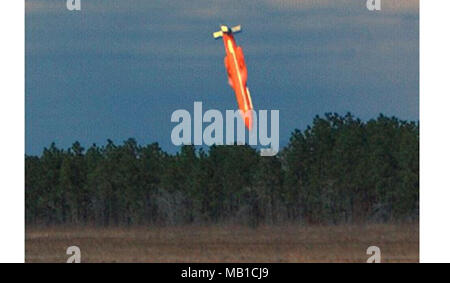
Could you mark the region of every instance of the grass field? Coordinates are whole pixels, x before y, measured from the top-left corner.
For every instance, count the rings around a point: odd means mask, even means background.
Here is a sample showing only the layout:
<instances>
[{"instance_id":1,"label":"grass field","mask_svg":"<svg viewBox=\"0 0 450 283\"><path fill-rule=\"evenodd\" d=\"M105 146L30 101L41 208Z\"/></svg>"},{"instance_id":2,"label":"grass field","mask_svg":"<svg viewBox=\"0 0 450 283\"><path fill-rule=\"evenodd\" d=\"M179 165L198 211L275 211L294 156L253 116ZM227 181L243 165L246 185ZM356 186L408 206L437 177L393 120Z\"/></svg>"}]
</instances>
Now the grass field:
<instances>
[{"instance_id":1,"label":"grass field","mask_svg":"<svg viewBox=\"0 0 450 283\"><path fill-rule=\"evenodd\" d=\"M254 229L241 226L194 226L172 227L138 227L132 228L52 227L48 228L26 227L26 262L65 262L68 257L66 253L67 247L76 245L81 249L81 262L366 262L367 258L366 251L369 246L378 246L381 250L381 262L419 262L419 224L407 224L395 225L379 224L362 226L313 226L309 227L295 226L267 226Z\"/></svg>"}]
</instances>

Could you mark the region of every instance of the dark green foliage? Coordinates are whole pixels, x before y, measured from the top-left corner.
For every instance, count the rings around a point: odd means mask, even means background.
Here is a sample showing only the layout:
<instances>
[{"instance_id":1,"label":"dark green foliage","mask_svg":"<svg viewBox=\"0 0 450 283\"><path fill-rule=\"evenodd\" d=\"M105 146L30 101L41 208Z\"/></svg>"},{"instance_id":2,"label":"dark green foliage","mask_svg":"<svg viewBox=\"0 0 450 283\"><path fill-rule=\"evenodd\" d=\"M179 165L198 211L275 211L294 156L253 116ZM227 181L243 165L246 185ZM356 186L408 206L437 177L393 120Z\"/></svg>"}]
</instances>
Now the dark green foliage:
<instances>
[{"instance_id":1,"label":"dark green foliage","mask_svg":"<svg viewBox=\"0 0 450 283\"><path fill-rule=\"evenodd\" d=\"M312 126L303 131L295 130L286 148L275 157L261 157L258 151L248 146L211 146L207 153L192 146L183 146L177 155L170 155L162 151L157 143L142 147L132 138L117 146L109 139L107 145L100 147L93 145L86 151L77 141L67 150L58 149L54 144L44 150L42 156L25 156L26 176L26 222L30 224L61 224L130 225L148 224L169 225L196 223L213 223L234 222L245 223L252 226L285 222L316 223L326 224L398 221L418 218L419 194L419 130L417 124L383 116L365 123L351 115L325 114L325 117L315 117Z\"/></svg>"}]
</instances>

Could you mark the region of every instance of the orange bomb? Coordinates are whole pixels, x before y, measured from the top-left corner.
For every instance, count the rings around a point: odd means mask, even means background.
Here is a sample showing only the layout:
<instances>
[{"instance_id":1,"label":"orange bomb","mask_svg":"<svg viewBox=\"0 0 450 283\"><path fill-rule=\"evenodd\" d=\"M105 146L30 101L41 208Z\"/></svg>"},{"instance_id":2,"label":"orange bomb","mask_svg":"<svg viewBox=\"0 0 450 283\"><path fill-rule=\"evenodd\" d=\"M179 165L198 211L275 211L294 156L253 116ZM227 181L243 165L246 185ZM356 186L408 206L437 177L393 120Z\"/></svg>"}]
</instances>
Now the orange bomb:
<instances>
[{"instance_id":1,"label":"orange bomb","mask_svg":"<svg viewBox=\"0 0 450 283\"><path fill-rule=\"evenodd\" d=\"M244 58L244 55L241 47L236 44L233 34L241 31L241 27L240 25L230 28L228 26L222 25L221 30L213 33L214 39L223 38L226 55L224 59L224 62L227 73L229 84L234 90L239 108L241 111L244 122L247 128L251 131L253 119L252 114L253 106L249 90L247 86L247 69Z\"/></svg>"}]
</instances>

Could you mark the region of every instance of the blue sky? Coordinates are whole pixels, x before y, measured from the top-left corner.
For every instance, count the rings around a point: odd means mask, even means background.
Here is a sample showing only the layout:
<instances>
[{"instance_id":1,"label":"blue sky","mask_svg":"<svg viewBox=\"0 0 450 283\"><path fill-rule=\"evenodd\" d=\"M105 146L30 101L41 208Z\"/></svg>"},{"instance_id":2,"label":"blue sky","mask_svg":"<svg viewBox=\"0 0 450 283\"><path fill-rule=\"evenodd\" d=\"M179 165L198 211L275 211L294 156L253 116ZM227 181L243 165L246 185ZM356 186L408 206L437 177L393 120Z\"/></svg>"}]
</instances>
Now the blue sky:
<instances>
[{"instance_id":1,"label":"blue sky","mask_svg":"<svg viewBox=\"0 0 450 283\"><path fill-rule=\"evenodd\" d=\"M170 140L170 133L175 124L170 122L171 113L177 109L193 110L193 101L203 101L203 109L233 109L237 107L233 91L227 84L223 62L224 52L222 43L213 39L211 34L223 23L230 25L242 24L244 32L236 36L238 44L243 47L248 67L248 83L255 109L280 109L280 144L285 146L294 128L304 129L316 115L328 112L351 113L365 120L376 117L381 113L409 120L419 120L419 0L382 0L382 11L372 12L366 10L366 0L255 0L215 1L81 0L82 11L67 11L65 0L26 0L26 154L38 154L53 141L59 146L67 148L75 141L80 141L85 147L95 143L102 145L108 138L118 143L132 136L142 144L157 142L167 151L176 151Z\"/></svg>"}]
</instances>

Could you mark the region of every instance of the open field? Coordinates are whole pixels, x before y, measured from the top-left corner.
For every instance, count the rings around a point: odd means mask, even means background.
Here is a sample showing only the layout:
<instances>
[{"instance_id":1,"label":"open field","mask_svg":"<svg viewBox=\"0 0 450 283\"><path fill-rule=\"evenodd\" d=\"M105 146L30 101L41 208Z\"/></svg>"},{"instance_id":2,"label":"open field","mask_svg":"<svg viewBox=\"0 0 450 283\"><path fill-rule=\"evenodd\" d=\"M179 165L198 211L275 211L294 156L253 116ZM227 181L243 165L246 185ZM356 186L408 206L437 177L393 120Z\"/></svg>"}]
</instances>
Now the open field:
<instances>
[{"instance_id":1,"label":"open field","mask_svg":"<svg viewBox=\"0 0 450 283\"><path fill-rule=\"evenodd\" d=\"M27 227L26 236L26 262L65 262L68 257L66 253L67 247L75 245L81 249L81 262L88 262L363 262L367 261L366 249L373 245L381 248L381 262L419 262L419 224L376 224L378 225L350 226L265 226L254 229L242 226L194 226L172 227L138 227L130 228L52 227L48 228Z\"/></svg>"}]
</instances>

